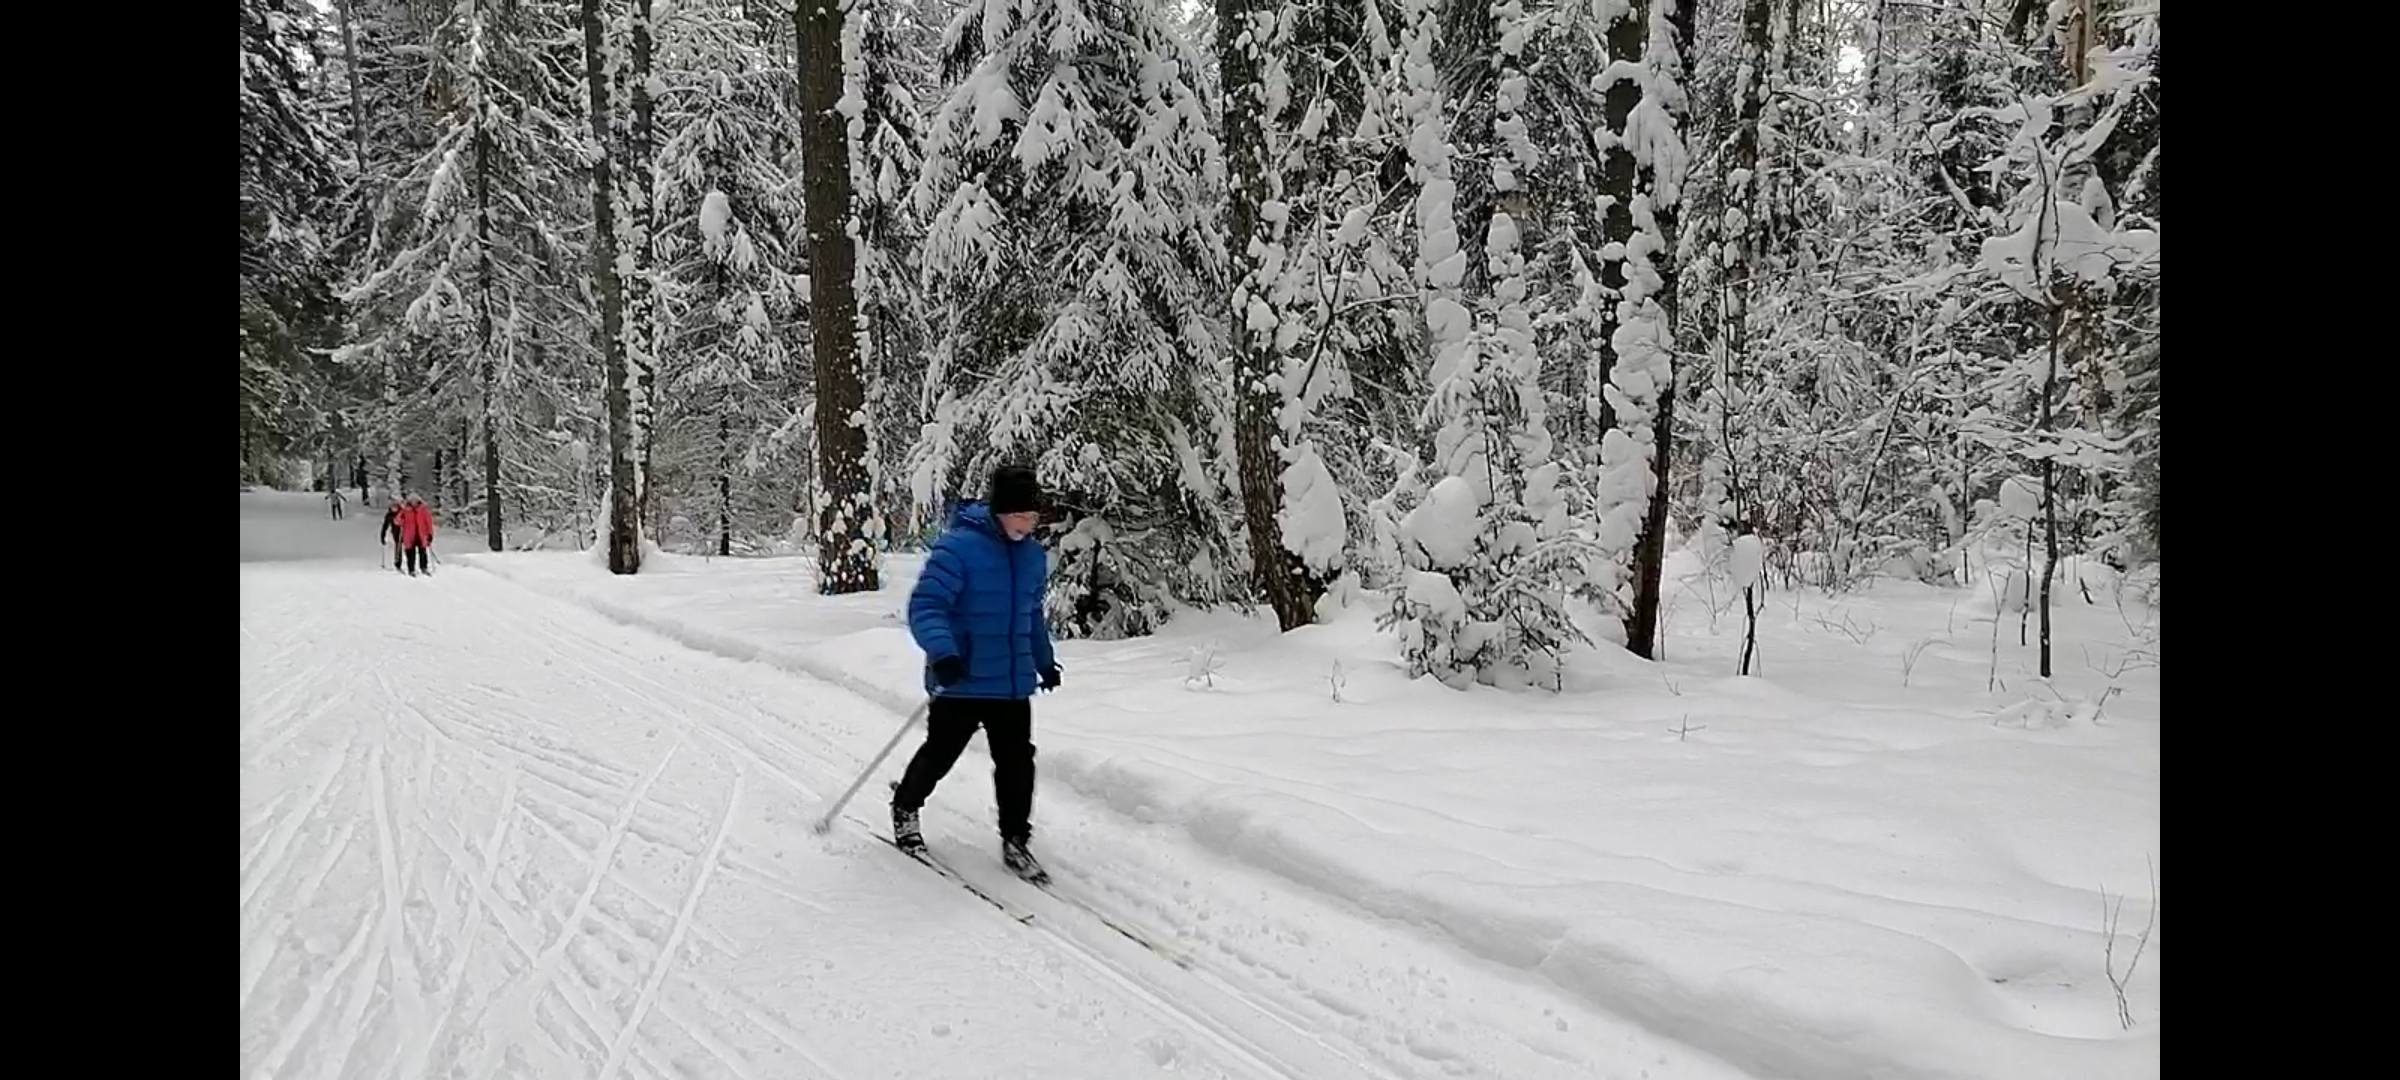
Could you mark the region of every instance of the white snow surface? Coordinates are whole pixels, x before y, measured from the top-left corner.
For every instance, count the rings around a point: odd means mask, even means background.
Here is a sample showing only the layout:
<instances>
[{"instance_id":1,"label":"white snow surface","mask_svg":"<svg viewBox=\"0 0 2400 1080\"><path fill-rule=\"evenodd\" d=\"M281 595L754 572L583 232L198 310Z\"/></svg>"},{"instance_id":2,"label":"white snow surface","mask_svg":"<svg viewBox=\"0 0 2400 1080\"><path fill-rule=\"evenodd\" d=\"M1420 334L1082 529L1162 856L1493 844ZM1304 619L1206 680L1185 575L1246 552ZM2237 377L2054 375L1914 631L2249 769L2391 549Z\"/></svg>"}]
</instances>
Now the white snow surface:
<instances>
[{"instance_id":1,"label":"white snow surface","mask_svg":"<svg viewBox=\"0 0 2400 1080\"><path fill-rule=\"evenodd\" d=\"M927 804L928 839L965 868L1039 913L1022 927L869 839L910 739L825 839L806 834L808 813L857 774L917 697L920 659L900 619L918 560L888 556L883 592L820 598L807 559L671 559L671 573L612 578L578 553L450 554L430 580L375 569L372 514L327 523L320 495L243 495L243 1075L399 1075L1585 1077L2155 1077L2159 1071L2159 931L2153 928L2126 991L2133 1028L2121 1029L2104 957L2103 898L2123 898L2116 975L2151 916L2160 822L2156 613L2060 589L2058 677L2037 685L2009 614L1995 639L1990 591L1883 582L1861 596L1764 591L1758 679L1729 677L1742 638L1739 600L1686 556L1670 561L1664 663L1606 648L1572 655L1564 694L1451 689L1404 677L1363 596L1324 624L1277 636L1271 620L1187 614L1150 639L1059 644L1067 682L1035 705L1041 769L1036 844L1062 882L1181 953L1182 967L1123 941L1081 912L1005 879L991 850L989 782L978 747ZM1217 657L1208 680L1186 679L1196 647Z\"/></svg>"},{"instance_id":2,"label":"white snow surface","mask_svg":"<svg viewBox=\"0 0 2400 1080\"><path fill-rule=\"evenodd\" d=\"M1745 1073L1550 988L1206 850L1175 828L1130 820L1052 780L1039 796L1036 845L1067 892L1165 944L1171 959L1124 940L1088 914L1006 876L991 831L988 769L963 760L925 809L927 840L963 872L1036 915L1021 925L869 836L887 828L882 793L915 740L887 762L828 837L806 825L865 765L901 720L884 705L741 649L730 636L700 649L510 581L520 571L550 588L607 582L578 555L523 560L446 553L434 577L409 578L377 565L373 515L328 522L321 495L243 494L241 1052L244 1077L1138 1078L1371 1078L1636 1076L1736 1080ZM725 587L724 564L665 556L680 577ZM782 614L843 621L839 605Z\"/></svg>"}]
</instances>

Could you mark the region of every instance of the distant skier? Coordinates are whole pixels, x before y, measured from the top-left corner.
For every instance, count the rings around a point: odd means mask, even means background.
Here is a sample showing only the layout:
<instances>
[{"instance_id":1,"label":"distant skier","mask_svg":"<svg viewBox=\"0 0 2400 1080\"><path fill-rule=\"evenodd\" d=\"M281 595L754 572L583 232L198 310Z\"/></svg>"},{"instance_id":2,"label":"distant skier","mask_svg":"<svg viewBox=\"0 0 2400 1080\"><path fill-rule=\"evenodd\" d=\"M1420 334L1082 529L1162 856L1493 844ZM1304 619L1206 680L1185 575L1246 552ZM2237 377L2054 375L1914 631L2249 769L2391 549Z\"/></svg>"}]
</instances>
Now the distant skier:
<instances>
[{"instance_id":1,"label":"distant skier","mask_svg":"<svg viewBox=\"0 0 2400 1080\"><path fill-rule=\"evenodd\" d=\"M393 568L397 571L403 570L400 517L404 507L401 498L392 495L388 500L379 532L379 546L388 542L392 549Z\"/></svg>"},{"instance_id":2,"label":"distant skier","mask_svg":"<svg viewBox=\"0 0 2400 1080\"><path fill-rule=\"evenodd\" d=\"M400 510L397 518L402 547L406 561L406 573L415 577L421 570L430 574L429 555L434 533L433 518L429 507L419 494L411 493Z\"/></svg>"},{"instance_id":3,"label":"distant skier","mask_svg":"<svg viewBox=\"0 0 2400 1080\"><path fill-rule=\"evenodd\" d=\"M338 487L328 487L327 498L333 520L342 520L344 516L345 500L342 490Z\"/></svg>"},{"instance_id":4,"label":"distant skier","mask_svg":"<svg viewBox=\"0 0 2400 1080\"><path fill-rule=\"evenodd\" d=\"M1036 690L1055 690L1062 682L1042 608L1048 557L1040 543L1029 538L1039 519L1040 487L1030 469L1004 466L992 473L988 501L959 505L949 529L935 544L908 603L910 633L926 656L925 686L930 696L926 738L892 792L894 841L905 850L921 850L920 808L981 726L992 758L1004 863L1022 878L1041 884L1048 876L1027 848L1035 776L1030 699Z\"/></svg>"}]
</instances>

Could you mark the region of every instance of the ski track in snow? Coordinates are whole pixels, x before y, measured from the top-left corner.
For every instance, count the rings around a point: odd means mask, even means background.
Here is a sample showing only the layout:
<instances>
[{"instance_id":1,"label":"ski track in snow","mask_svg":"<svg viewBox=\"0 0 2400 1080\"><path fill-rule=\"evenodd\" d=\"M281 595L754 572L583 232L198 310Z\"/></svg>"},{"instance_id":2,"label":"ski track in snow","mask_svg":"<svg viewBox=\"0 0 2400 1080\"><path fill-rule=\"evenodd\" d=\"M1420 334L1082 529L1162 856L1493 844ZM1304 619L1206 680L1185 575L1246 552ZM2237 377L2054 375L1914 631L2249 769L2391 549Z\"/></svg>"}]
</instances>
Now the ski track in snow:
<instances>
[{"instance_id":1,"label":"ski track in snow","mask_svg":"<svg viewBox=\"0 0 2400 1080\"><path fill-rule=\"evenodd\" d=\"M1013 880L991 850L984 771L966 758L926 813L927 836L961 873L1037 915L1025 928L853 830L882 829L878 781L829 839L805 833L819 800L842 788L899 718L844 690L782 671L699 654L461 565L420 580L344 566L245 565L243 583L242 1067L245 1077L345 1080L463 1076L827 1078L896 1075L1329 1078L1740 1076L1716 1061L1560 998L1525 976L1421 940L1408 929L1278 887L1147 826L1090 812L1063 796L1043 811L1059 890L1172 951L1172 962L1126 940L1070 903Z\"/></svg>"}]
</instances>

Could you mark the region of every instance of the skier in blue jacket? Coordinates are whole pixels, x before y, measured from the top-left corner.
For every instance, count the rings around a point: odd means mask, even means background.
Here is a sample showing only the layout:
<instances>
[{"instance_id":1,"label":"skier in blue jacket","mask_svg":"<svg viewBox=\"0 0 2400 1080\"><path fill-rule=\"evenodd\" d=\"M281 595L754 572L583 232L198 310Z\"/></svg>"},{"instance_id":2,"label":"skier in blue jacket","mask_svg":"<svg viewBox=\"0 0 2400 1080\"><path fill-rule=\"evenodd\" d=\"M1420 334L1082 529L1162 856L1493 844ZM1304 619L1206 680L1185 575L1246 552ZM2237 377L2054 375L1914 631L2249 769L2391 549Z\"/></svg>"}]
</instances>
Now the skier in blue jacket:
<instances>
[{"instance_id":1,"label":"skier in blue jacket","mask_svg":"<svg viewBox=\"0 0 2400 1080\"><path fill-rule=\"evenodd\" d=\"M919 808L958 759L978 726L984 730L993 762L1003 859L1010 870L1038 884L1048 876L1027 849L1035 773L1029 700L1036 690L1054 690L1062 681L1043 610L1048 554L1031 535L1039 520L1040 487L1031 469L1005 465L992 474L987 501L960 504L946 533L937 540L908 602L910 632L926 656L925 686L930 696L926 738L892 792L894 841L905 850L922 850Z\"/></svg>"}]
</instances>

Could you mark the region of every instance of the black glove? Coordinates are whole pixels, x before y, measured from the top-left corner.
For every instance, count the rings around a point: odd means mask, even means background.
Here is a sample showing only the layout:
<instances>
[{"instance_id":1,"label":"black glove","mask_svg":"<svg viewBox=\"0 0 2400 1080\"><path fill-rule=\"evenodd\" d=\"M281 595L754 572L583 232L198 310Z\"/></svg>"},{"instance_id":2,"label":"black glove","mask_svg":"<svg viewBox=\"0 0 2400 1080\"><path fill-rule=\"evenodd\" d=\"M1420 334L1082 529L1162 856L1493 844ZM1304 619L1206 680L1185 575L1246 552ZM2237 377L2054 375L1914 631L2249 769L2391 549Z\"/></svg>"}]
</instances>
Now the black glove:
<instances>
[{"instance_id":1,"label":"black glove","mask_svg":"<svg viewBox=\"0 0 2400 1080\"><path fill-rule=\"evenodd\" d=\"M1050 665L1040 669L1041 689L1046 690L1056 690L1062 682L1062 674L1060 668L1055 665Z\"/></svg>"},{"instance_id":2,"label":"black glove","mask_svg":"<svg viewBox=\"0 0 2400 1080\"><path fill-rule=\"evenodd\" d=\"M966 666L962 659L956 656L945 656L929 665L938 685L946 688L963 680L967 675Z\"/></svg>"}]
</instances>

